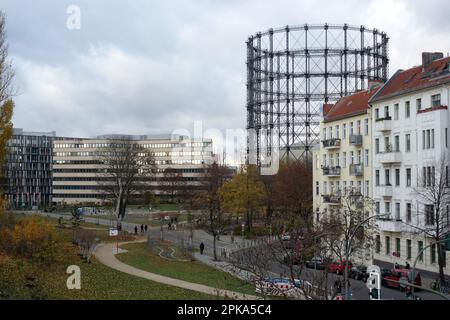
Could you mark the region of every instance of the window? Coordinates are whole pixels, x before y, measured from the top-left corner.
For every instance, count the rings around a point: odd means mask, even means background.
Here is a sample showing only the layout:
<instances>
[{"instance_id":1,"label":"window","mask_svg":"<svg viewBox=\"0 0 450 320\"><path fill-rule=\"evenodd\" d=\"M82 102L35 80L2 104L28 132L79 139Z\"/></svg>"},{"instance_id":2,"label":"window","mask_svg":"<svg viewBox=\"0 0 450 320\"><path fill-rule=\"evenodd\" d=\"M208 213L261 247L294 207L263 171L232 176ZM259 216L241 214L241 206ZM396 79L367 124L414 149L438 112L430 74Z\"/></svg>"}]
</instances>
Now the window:
<instances>
[{"instance_id":1,"label":"window","mask_svg":"<svg viewBox=\"0 0 450 320\"><path fill-rule=\"evenodd\" d=\"M370 189L370 183L369 181L365 181L365 195L368 196L369 196L370 192L369 187Z\"/></svg>"},{"instance_id":2,"label":"window","mask_svg":"<svg viewBox=\"0 0 450 320\"><path fill-rule=\"evenodd\" d=\"M422 133L422 148L425 149L426 147L426 141L424 140L426 140L425 136L426 138L425 130L423 130Z\"/></svg>"},{"instance_id":3,"label":"window","mask_svg":"<svg viewBox=\"0 0 450 320\"><path fill-rule=\"evenodd\" d=\"M342 164L344 168L347 166L347 153L345 152L343 152Z\"/></svg>"},{"instance_id":4,"label":"window","mask_svg":"<svg viewBox=\"0 0 450 320\"><path fill-rule=\"evenodd\" d=\"M407 168L406 171L406 185L407 187L411 187L411 168Z\"/></svg>"},{"instance_id":5,"label":"window","mask_svg":"<svg viewBox=\"0 0 450 320\"><path fill-rule=\"evenodd\" d=\"M365 167L369 167L369 150L367 149L365 149Z\"/></svg>"},{"instance_id":6,"label":"window","mask_svg":"<svg viewBox=\"0 0 450 320\"><path fill-rule=\"evenodd\" d=\"M352 150L350 153L350 164L353 165L354 163L354 153Z\"/></svg>"},{"instance_id":7,"label":"window","mask_svg":"<svg viewBox=\"0 0 450 320\"><path fill-rule=\"evenodd\" d=\"M389 169L385 169L385 185L387 186L391 186L390 179L390 171Z\"/></svg>"},{"instance_id":8,"label":"window","mask_svg":"<svg viewBox=\"0 0 450 320\"><path fill-rule=\"evenodd\" d=\"M385 106L384 111L384 118L387 119L389 118L389 106Z\"/></svg>"},{"instance_id":9,"label":"window","mask_svg":"<svg viewBox=\"0 0 450 320\"><path fill-rule=\"evenodd\" d=\"M401 255L401 240L400 238L396 238L396 249L397 257L400 257Z\"/></svg>"},{"instance_id":10,"label":"window","mask_svg":"<svg viewBox=\"0 0 450 320\"><path fill-rule=\"evenodd\" d=\"M448 128L445 128L445 147L448 148Z\"/></svg>"},{"instance_id":11,"label":"window","mask_svg":"<svg viewBox=\"0 0 450 320\"><path fill-rule=\"evenodd\" d=\"M406 242L407 254L407 258L409 261L412 257L412 242L411 240L407 240Z\"/></svg>"},{"instance_id":12,"label":"window","mask_svg":"<svg viewBox=\"0 0 450 320\"><path fill-rule=\"evenodd\" d=\"M390 202L385 202L385 213L387 214L391 213L390 204Z\"/></svg>"},{"instance_id":13,"label":"window","mask_svg":"<svg viewBox=\"0 0 450 320\"><path fill-rule=\"evenodd\" d=\"M319 187L319 183L320 182L316 181L316 195L318 196L320 193Z\"/></svg>"},{"instance_id":14,"label":"window","mask_svg":"<svg viewBox=\"0 0 450 320\"><path fill-rule=\"evenodd\" d=\"M376 138L375 141L375 153L378 154L380 153L380 142L378 138Z\"/></svg>"},{"instance_id":15,"label":"window","mask_svg":"<svg viewBox=\"0 0 450 320\"><path fill-rule=\"evenodd\" d=\"M406 134L405 136L406 144L406 152L410 152L411 150L411 136L410 134Z\"/></svg>"},{"instance_id":16,"label":"window","mask_svg":"<svg viewBox=\"0 0 450 320\"><path fill-rule=\"evenodd\" d=\"M380 202L376 202L375 205L375 212L378 214L380 214Z\"/></svg>"},{"instance_id":17,"label":"window","mask_svg":"<svg viewBox=\"0 0 450 320\"><path fill-rule=\"evenodd\" d=\"M350 122L350 134L349 132L350 136L354 135L354 126L353 122Z\"/></svg>"},{"instance_id":18,"label":"window","mask_svg":"<svg viewBox=\"0 0 450 320\"><path fill-rule=\"evenodd\" d=\"M434 210L434 206L432 205L425 205L425 220L426 225L434 225L435 223Z\"/></svg>"},{"instance_id":19,"label":"window","mask_svg":"<svg viewBox=\"0 0 450 320\"><path fill-rule=\"evenodd\" d=\"M390 255L390 238L391 237L387 236L385 238L385 253L386 255Z\"/></svg>"},{"instance_id":20,"label":"window","mask_svg":"<svg viewBox=\"0 0 450 320\"><path fill-rule=\"evenodd\" d=\"M406 118L410 118L410 101L406 101L405 104L405 116Z\"/></svg>"},{"instance_id":21,"label":"window","mask_svg":"<svg viewBox=\"0 0 450 320\"><path fill-rule=\"evenodd\" d=\"M417 111L420 111L422 107L422 99L418 98L420 99L416 99L416 103Z\"/></svg>"},{"instance_id":22,"label":"window","mask_svg":"<svg viewBox=\"0 0 450 320\"><path fill-rule=\"evenodd\" d=\"M385 152L388 153L392 151L392 148L390 144L390 140L389 137L385 137Z\"/></svg>"},{"instance_id":23,"label":"window","mask_svg":"<svg viewBox=\"0 0 450 320\"><path fill-rule=\"evenodd\" d=\"M399 120L399 106L400 105L396 104L394 106L394 120Z\"/></svg>"},{"instance_id":24,"label":"window","mask_svg":"<svg viewBox=\"0 0 450 320\"><path fill-rule=\"evenodd\" d=\"M406 219L407 223L411 223L412 219L412 212L411 207L412 209L411 203L407 203L406 206Z\"/></svg>"},{"instance_id":25,"label":"window","mask_svg":"<svg viewBox=\"0 0 450 320\"><path fill-rule=\"evenodd\" d=\"M316 210L316 222L319 223L320 221L320 211L318 207Z\"/></svg>"},{"instance_id":26,"label":"window","mask_svg":"<svg viewBox=\"0 0 450 320\"><path fill-rule=\"evenodd\" d=\"M435 146L434 132L434 129L431 129L431 146L430 146L433 150Z\"/></svg>"},{"instance_id":27,"label":"window","mask_svg":"<svg viewBox=\"0 0 450 320\"><path fill-rule=\"evenodd\" d=\"M358 165L362 164L362 154L360 149L357 153L357 161L358 159L357 163Z\"/></svg>"},{"instance_id":28,"label":"window","mask_svg":"<svg viewBox=\"0 0 450 320\"><path fill-rule=\"evenodd\" d=\"M376 186L380 186L380 170L376 170L376 176L375 174L376 178Z\"/></svg>"},{"instance_id":29,"label":"window","mask_svg":"<svg viewBox=\"0 0 450 320\"><path fill-rule=\"evenodd\" d=\"M400 138L399 136L395 136L394 138L395 148L395 152L400 152Z\"/></svg>"},{"instance_id":30,"label":"window","mask_svg":"<svg viewBox=\"0 0 450 320\"><path fill-rule=\"evenodd\" d=\"M432 107L437 107L441 106L441 95L439 94L435 94L437 95L432 95L431 97L431 101Z\"/></svg>"},{"instance_id":31,"label":"window","mask_svg":"<svg viewBox=\"0 0 450 320\"><path fill-rule=\"evenodd\" d=\"M400 169L395 169L395 186L398 186L396 187L400 186Z\"/></svg>"},{"instance_id":32,"label":"window","mask_svg":"<svg viewBox=\"0 0 450 320\"><path fill-rule=\"evenodd\" d=\"M338 140L340 135L339 132L339 126L338 124L335 128L336 139L337 138Z\"/></svg>"},{"instance_id":33,"label":"window","mask_svg":"<svg viewBox=\"0 0 450 320\"><path fill-rule=\"evenodd\" d=\"M365 136L369 135L369 119L365 119L364 124L364 128L365 128L364 132Z\"/></svg>"},{"instance_id":34,"label":"window","mask_svg":"<svg viewBox=\"0 0 450 320\"><path fill-rule=\"evenodd\" d=\"M340 167L340 153L336 153L336 166L339 167Z\"/></svg>"},{"instance_id":35,"label":"window","mask_svg":"<svg viewBox=\"0 0 450 320\"><path fill-rule=\"evenodd\" d=\"M419 261L423 261L423 253L422 251L424 247L423 246L423 241L418 241L418 253L420 253L419 257Z\"/></svg>"},{"instance_id":36,"label":"window","mask_svg":"<svg viewBox=\"0 0 450 320\"><path fill-rule=\"evenodd\" d=\"M361 135L361 122L359 119L357 122L357 135Z\"/></svg>"},{"instance_id":37,"label":"window","mask_svg":"<svg viewBox=\"0 0 450 320\"><path fill-rule=\"evenodd\" d=\"M431 247L430 256L430 260L431 264L437 263L436 262L436 244L432 244Z\"/></svg>"},{"instance_id":38,"label":"window","mask_svg":"<svg viewBox=\"0 0 450 320\"><path fill-rule=\"evenodd\" d=\"M381 250L381 240L380 235L376 235L376 253L379 254Z\"/></svg>"},{"instance_id":39,"label":"window","mask_svg":"<svg viewBox=\"0 0 450 320\"><path fill-rule=\"evenodd\" d=\"M401 208L400 203L396 202L398 203L395 203L395 211L396 219L397 221L401 221Z\"/></svg>"},{"instance_id":40,"label":"window","mask_svg":"<svg viewBox=\"0 0 450 320\"><path fill-rule=\"evenodd\" d=\"M345 139L346 139L346 124L343 124L342 131L342 138Z\"/></svg>"}]
</instances>

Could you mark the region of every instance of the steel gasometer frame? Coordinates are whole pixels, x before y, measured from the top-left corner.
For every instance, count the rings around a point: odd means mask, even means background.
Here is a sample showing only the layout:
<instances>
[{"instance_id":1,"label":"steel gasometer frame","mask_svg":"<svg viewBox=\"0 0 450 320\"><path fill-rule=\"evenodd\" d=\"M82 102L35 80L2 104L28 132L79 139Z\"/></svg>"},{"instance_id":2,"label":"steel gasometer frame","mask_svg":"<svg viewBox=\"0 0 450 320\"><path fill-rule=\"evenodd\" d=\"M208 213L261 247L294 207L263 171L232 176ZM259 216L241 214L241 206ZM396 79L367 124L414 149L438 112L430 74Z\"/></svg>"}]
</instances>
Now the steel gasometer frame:
<instances>
[{"instance_id":1,"label":"steel gasometer frame","mask_svg":"<svg viewBox=\"0 0 450 320\"><path fill-rule=\"evenodd\" d=\"M300 26L292 26L260 32L248 38L247 45L247 129L249 133L247 144L247 156L252 158L260 168L263 162L272 156L274 148L280 148L280 159L308 159L311 155L311 148L320 141L319 125L321 120L323 104L334 103L342 97L368 88L369 81L386 81L388 77L388 47L389 39L386 33L373 29L343 25L326 24L322 25L306 25Z\"/></svg>"}]
</instances>

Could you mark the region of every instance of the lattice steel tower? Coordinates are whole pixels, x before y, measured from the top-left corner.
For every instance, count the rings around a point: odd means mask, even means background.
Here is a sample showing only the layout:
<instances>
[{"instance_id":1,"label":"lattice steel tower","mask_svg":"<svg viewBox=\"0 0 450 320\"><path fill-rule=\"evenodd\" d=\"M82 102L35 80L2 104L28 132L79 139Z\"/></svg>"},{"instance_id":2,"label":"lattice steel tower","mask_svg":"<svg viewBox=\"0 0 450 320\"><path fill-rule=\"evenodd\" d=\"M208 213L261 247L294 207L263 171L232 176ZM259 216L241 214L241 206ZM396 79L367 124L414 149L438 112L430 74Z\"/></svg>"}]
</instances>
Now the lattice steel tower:
<instances>
[{"instance_id":1,"label":"lattice steel tower","mask_svg":"<svg viewBox=\"0 0 450 320\"><path fill-rule=\"evenodd\" d=\"M367 89L369 81L376 80L386 81L388 77L388 35L375 29L368 29L363 26L335 25L318 25L288 26L278 29L272 29L249 37L247 43L247 129L250 133L247 145L247 156L252 154L259 167L263 160L272 155L274 146L280 146L280 158L304 159L311 155L311 147L319 142L319 124L321 120L323 104L336 102L342 97L360 90Z\"/></svg>"}]
</instances>

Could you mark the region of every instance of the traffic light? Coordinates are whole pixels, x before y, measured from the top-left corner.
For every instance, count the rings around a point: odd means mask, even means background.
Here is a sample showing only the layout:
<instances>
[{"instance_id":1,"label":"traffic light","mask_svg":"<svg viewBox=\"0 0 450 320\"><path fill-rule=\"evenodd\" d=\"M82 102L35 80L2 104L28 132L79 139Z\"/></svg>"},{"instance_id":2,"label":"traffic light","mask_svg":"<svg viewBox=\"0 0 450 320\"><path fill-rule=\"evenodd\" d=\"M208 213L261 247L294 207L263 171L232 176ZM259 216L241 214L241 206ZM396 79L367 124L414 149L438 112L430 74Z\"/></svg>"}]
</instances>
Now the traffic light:
<instances>
[{"instance_id":1,"label":"traffic light","mask_svg":"<svg viewBox=\"0 0 450 320\"><path fill-rule=\"evenodd\" d=\"M367 286L369 290L369 297L373 300L380 300L380 273L375 270L371 270L369 273L369 277L367 281Z\"/></svg>"}]
</instances>

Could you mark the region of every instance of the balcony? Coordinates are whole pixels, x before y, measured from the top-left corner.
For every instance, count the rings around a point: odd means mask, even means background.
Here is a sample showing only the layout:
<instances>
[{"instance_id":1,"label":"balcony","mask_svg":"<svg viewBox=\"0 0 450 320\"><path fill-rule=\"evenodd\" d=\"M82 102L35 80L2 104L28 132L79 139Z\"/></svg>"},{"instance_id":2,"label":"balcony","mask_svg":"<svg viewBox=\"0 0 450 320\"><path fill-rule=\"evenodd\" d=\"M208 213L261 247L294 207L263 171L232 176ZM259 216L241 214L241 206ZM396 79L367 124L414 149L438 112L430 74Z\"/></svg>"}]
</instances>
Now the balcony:
<instances>
[{"instance_id":1,"label":"balcony","mask_svg":"<svg viewBox=\"0 0 450 320\"><path fill-rule=\"evenodd\" d=\"M393 189L392 185L386 185L382 186L376 186L375 189L375 194L381 196L385 198L388 197L393 197Z\"/></svg>"},{"instance_id":2,"label":"balcony","mask_svg":"<svg viewBox=\"0 0 450 320\"><path fill-rule=\"evenodd\" d=\"M322 195L323 199L323 201L325 204L337 206L341 205L341 196L329 195Z\"/></svg>"},{"instance_id":3,"label":"balcony","mask_svg":"<svg viewBox=\"0 0 450 320\"><path fill-rule=\"evenodd\" d=\"M349 172L350 176L361 177L363 176L363 165L361 164L351 164L349 168Z\"/></svg>"},{"instance_id":4,"label":"balcony","mask_svg":"<svg viewBox=\"0 0 450 320\"><path fill-rule=\"evenodd\" d=\"M363 136L361 135L350 135L349 140L350 145L357 146L362 146L363 142Z\"/></svg>"},{"instance_id":5,"label":"balcony","mask_svg":"<svg viewBox=\"0 0 450 320\"><path fill-rule=\"evenodd\" d=\"M341 175L341 167L322 167L323 173L324 176L331 177L340 177Z\"/></svg>"},{"instance_id":6,"label":"balcony","mask_svg":"<svg viewBox=\"0 0 450 320\"><path fill-rule=\"evenodd\" d=\"M382 164L390 164L401 163L402 161L402 155L400 152L386 151L388 152L380 153L376 154L376 161Z\"/></svg>"},{"instance_id":7,"label":"balcony","mask_svg":"<svg viewBox=\"0 0 450 320\"><path fill-rule=\"evenodd\" d=\"M392 130L392 118L388 116L388 117L376 119L375 122L375 131L378 132L387 132Z\"/></svg>"},{"instance_id":8,"label":"balcony","mask_svg":"<svg viewBox=\"0 0 450 320\"><path fill-rule=\"evenodd\" d=\"M341 139L330 139L326 140L322 140L323 148L327 150L338 149L341 147Z\"/></svg>"},{"instance_id":9,"label":"balcony","mask_svg":"<svg viewBox=\"0 0 450 320\"><path fill-rule=\"evenodd\" d=\"M378 219L377 221L379 229L383 231L390 232L402 232L404 229L404 225L401 219L395 220L397 219Z\"/></svg>"}]
</instances>

